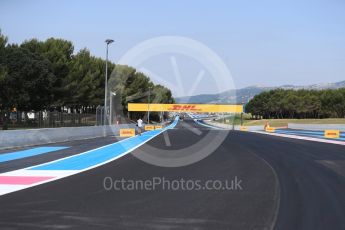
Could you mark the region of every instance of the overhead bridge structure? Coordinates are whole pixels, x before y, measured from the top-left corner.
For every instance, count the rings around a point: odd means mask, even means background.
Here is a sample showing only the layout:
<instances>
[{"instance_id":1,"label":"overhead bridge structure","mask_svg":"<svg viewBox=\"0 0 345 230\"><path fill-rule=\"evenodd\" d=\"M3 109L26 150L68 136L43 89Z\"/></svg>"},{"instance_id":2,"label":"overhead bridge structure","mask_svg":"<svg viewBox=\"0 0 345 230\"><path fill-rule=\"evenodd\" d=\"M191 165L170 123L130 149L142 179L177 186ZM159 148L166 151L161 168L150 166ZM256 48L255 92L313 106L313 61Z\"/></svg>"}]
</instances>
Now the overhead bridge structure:
<instances>
[{"instance_id":1,"label":"overhead bridge structure","mask_svg":"<svg viewBox=\"0 0 345 230\"><path fill-rule=\"evenodd\" d=\"M243 105L220 104L161 104L141 103L128 103L128 111L144 112L148 111L155 112L183 112L204 113L242 113L243 111Z\"/></svg>"}]
</instances>

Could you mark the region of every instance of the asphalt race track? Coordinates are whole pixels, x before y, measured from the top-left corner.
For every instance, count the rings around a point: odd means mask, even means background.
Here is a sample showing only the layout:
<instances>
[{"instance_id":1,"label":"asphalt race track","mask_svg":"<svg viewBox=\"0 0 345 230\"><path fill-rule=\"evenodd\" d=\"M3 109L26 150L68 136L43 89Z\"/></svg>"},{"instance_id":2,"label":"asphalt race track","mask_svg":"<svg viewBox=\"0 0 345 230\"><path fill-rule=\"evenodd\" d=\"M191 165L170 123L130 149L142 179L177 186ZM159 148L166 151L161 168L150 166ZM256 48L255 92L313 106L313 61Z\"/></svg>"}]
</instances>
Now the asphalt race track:
<instances>
[{"instance_id":1,"label":"asphalt race track","mask_svg":"<svg viewBox=\"0 0 345 230\"><path fill-rule=\"evenodd\" d=\"M210 135L216 136L218 132L226 132L199 125L187 119L178 123L176 127L154 138L134 151L116 160L96 168L58 180L23 190L0 196L0 229L176 229L285 229L289 230L306 229L345 229L345 146L291 139L254 133L231 131L219 147L210 155L196 163L181 167L161 167L146 163L136 158L143 152L149 152L153 149L171 150L174 155L191 145L198 145L199 141ZM186 180L203 182L212 180L225 181L241 180L241 189L195 189L187 190L180 188L176 190L159 188L152 190L144 189L124 190L106 189L104 183L106 177L113 180L142 181L149 181L156 178L172 181ZM66 146L70 147L54 152L0 163L0 173L35 165L75 154L118 141L113 137L65 143L50 146Z\"/></svg>"}]
</instances>

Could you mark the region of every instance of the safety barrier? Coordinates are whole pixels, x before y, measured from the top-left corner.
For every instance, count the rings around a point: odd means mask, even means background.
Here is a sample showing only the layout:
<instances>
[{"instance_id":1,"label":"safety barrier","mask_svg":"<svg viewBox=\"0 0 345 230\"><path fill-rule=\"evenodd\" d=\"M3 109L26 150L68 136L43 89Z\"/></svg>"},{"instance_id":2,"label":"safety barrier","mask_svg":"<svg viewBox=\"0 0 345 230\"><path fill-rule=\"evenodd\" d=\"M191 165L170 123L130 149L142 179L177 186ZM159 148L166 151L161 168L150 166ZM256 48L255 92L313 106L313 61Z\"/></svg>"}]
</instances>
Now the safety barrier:
<instances>
[{"instance_id":1,"label":"safety barrier","mask_svg":"<svg viewBox=\"0 0 345 230\"><path fill-rule=\"evenodd\" d=\"M246 126L240 126L240 131L248 131L248 127Z\"/></svg>"},{"instance_id":2,"label":"safety barrier","mask_svg":"<svg viewBox=\"0 0 345 230\"><path fill-rule=\"evenodd\" d=\"M130 137L135 136L135 129L133 128L129 129L120 129L120 137Z\"/></svg>"},{"instance_id":3,"label":"safety barrier","mask_svg":"<svg viewBox=\"0 0 345 230\"><path fill-rule=\"evenodd\" d=\"M221 128L232 130L232 129L237 130L241 130L241 126L240 125L236 125L234 126L230 124L225 124L212 121L207 120L203 120L204 123L215 126ZM264 129L263 125L260 125L256 126L244 126L247 127L247 131L263 131Z\"/></svg>"},{"instance_id":4,"label":"safety barrier","mask_svg":"<svg viewBox=\"0 0 345 230\"><path fill-rule=\"evenodd\" d=\"M318 131L329 130L338 130L341 132L345 132L345 124L303 124L289 123L288 126L289 129L293 129L310 130Z\"/></svg>"},{"instance_id":5,"label":"safety barrier","mask_svg":"<svg viewBox=\"0 0 345 230\"><path fill-rule=\"evenodd\" d=\"M155 129L155 126L153 125L145 125L145 128L144 126L145 131L150 131Z\"/></svg>"},{"instance_id":6,"label":"safety barrier","mask_svg":"<svg viewBox=\"0 0 345 230\"><path fill-rule=\"evenodd\" d=\"M119 124L121 125L105 126L73 127L51 128L38 129L16 130L12 130L0 131L0 149L29 146L52 143L68 141L87 139L105 136L118 135L121 128L136 128L135 124Z\"/></svg>"},{"instance_id":7,"label":"safety barrier","mask_svg":"<svg viewBox=\"0 0 345 230\"><path fill-rule=\"evenodd\" d=\"M340 138L340 131L338 130L325 130L324 132L324 136L327 138Z\"/></svg>"},{"instance_id":8,"label":"safety barrier","mask_svg":"<svg viewBox=\"0 0 345 230\"><path fill-rule=\"evenodd\" d=\"M271 127L266 127L265 131L267 132L274 133L276 129L277 128Z\"/></svg>"}]
</instances>

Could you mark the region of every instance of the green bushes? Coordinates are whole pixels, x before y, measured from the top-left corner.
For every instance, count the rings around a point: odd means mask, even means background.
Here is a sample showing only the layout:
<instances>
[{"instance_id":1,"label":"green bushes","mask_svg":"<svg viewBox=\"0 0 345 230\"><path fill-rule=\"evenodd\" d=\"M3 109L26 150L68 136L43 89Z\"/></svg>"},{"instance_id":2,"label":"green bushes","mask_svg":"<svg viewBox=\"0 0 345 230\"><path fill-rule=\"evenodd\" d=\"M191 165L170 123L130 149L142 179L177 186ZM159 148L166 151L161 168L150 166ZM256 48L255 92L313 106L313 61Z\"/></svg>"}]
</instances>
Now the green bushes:
<instances>
[{"instance_id":1,"label":"green bushes","mask_svg":"<svg viewBox=\"0 0 345 230\"><path fill-rule=\"evenodd\" d=\"M278 89L265 92L255 96L246 106L246 112L256 116L261 116L266 119L273 118L345 118L345 88L340 89L328 90L290 90Z\"/></svg>"}]
</instances>

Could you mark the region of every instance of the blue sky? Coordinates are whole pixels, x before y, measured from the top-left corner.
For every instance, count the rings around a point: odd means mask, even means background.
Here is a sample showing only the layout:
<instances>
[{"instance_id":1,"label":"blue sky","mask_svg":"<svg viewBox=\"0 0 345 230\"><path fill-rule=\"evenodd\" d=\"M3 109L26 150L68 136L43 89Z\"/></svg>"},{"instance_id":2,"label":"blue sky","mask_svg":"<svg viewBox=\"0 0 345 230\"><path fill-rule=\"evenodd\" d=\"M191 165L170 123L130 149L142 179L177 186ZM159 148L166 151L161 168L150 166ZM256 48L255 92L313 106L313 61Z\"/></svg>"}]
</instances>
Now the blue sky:
<instances>
[{"instance_id":1,"label":"blue sky","mask_svg":"<svg viewBox=\"0 0 345 230\"><path fill-rule=\"evenodd\" d=\"M0 5L0 27L3 33L8 36L10 42L20 43L26 39L35 38L42 40L53 36L70 40L74 43L76 52L86 46L94 55L103 57L105 52L104 38L113 38L117 42L110 47L110 59L116 62L130 49L137 44L151 38L168 35L188 37L201 42L218 54L231 72L236 87L240 88L257 84L269 86L288 84L301 85L345 80L345 1L339 0L269 1L265 0L259 1L236 1L226 0L222 1L180 0L169 1L147 0L106 1L58 0L47 1L41 0L22 1L16 0L1 0ZM182 57L177 57L177 61L181 68L181 75L185 80L186 88L195 81L200 66L192 65ZM176 77L169 67L169 61L158 58L150 61L150 67L167 81L174 82ZM204 78L192 94L205 93L212 93L230 88L227 84L217 88L211 84L212 76L207 72Z\"/></svg>"}]
</instances>

